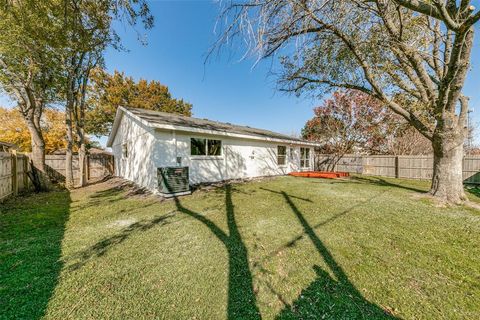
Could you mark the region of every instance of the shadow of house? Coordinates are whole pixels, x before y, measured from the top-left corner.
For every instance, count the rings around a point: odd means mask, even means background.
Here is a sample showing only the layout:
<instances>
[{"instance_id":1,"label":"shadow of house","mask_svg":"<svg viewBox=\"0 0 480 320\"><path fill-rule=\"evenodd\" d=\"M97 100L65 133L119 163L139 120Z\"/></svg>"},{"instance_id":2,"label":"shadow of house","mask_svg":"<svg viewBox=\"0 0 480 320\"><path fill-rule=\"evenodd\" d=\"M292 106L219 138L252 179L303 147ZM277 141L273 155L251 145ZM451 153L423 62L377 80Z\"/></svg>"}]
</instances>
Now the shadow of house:
<instances>
[{"instance_id":1,"label":"shadow of house","mask_svg":"<svg viewBox=\"0 0 480 320\"><path fill-rule=\"evenodd\" d=\"M282 191L280 192L269 190L272 192L282 195L301 225L305 234L309 238L335 278L331 277L329 273L317 266L313 266L316 273L317 277L300 295L292 304L287 304L286 306L277 317L277 319L397 319L378 306L366 300L358 290L351 282L343 269L336 261L331 253L316 234L312 226L308 222L292 200L293 197ZM295 199L302 201L306 201L296 196Z\"/></svg>"},{"instance_id":2,"label":"shadow of house","mask_svg":"<svg viewBox=\"0 0 480 320\"><path fill-rule=\"evenodd\" d=\"M42 193L22 198L13 199L1 206L0 214L0 319L39 319L43 317L46 311L48 303L58 282L59 275L63 265L61 258L62 251L61 246L67 222L69 218L70 198L68 191L54 191L47 193Z\"/></svg>"},{"instance_id":3,"label":"shadow of house","mask_svg":"<svg viewBox=\"0 0 480 320\"><path fill-rule=\"evenodd\" d=\"M46 171L49 178L54 182L65 182L65 175L60 173L59 171L53 168L47 164L45 164Z\"/></svg>"},{"instance_id":4,"label":"shadow of house","mask_svg":"<svg viewBox=\"0 0 480 320\"><path fill-rule=\"evenodd\" d=\"M476 184L478 186L480 182L480 172L477 172L465 178L463 182L466 184Z\"/></svg>"},{"instance_id":5,"label":"shadow of house","mask_svg":"<svg viewBox=\"0 0 480 320\"><path fill-rule=\"evenodd\" d=\"M234 206L232 199L232 189L230 185L225 185L225 202L228 234L225 232L209 219L203 215L188 209L183 206L178 198L174 198L176 206L178 211L194 218L202 223L211 230L211 231L223 244L227 250L229 267L228 278L228 294L227 319L261 319L260 311L257 306L255 293L253 287L253 281L248 259L248 252L246 247L242 240L235 217Z\"/></svg>"},{"instance_id":6,"label":"shadow of house","mask_svg":"<svg viewBox=\"0 0 480 320\"><path fill-rule=\"evenodd\" d=\"M476 186L474 187L465 189L468 190L466 191L473 195L479 198L480 198L480 186Z\"/></svg>"}]
</instances>

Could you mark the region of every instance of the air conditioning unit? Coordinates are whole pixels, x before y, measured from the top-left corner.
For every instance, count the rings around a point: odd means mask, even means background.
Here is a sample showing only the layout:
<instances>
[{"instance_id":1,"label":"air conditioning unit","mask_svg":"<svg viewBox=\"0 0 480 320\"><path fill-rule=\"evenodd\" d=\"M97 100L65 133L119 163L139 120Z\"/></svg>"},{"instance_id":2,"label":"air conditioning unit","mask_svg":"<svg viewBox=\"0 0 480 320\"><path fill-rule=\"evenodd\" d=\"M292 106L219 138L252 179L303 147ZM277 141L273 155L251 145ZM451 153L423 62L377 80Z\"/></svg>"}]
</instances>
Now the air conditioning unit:
<instances>
[{"instance_id":1,"label":"air conditioning unit","mask_svg":"<svg viewBox=\"0 0 480 320\"><path fill-rule=\"evenodd\" d=\"M158 168L157 167L158 186L160 193L165 197L171 197L189 194L191 193L190 189L189 180L189 167L162 167Z\"/></svg>"}]
</instances>

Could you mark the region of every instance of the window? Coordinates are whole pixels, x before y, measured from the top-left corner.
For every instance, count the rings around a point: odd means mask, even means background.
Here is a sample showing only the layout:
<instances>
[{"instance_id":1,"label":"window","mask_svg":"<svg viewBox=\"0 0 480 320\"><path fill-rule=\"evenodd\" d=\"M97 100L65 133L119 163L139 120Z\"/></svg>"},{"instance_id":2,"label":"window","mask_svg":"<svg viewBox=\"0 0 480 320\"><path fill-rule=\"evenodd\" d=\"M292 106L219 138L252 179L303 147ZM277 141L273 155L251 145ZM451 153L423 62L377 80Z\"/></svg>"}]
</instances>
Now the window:
<instances>
[{"instance_id":1,"label":"window","mask_svg":"<svg viewBox=\"0 0 480 320\"><path fill-rule=\"evenodd\" d=\"M303 168L309 168L310 166L310 148L300 148L300 167Z\"/></svg>"},{"instance_id":2,"label":"window","mask_svg":"<svg viewBox=\"0 0 480 320\"><path fill-rule=\"evenodd\" d=\"M208 139L200 138L191 138L191 155L200 156L206 156L204 155L213 156L220 156L221 154L222 144L221 140Z\"/></svg>"},{"instance_id":3,"label":"window","mask_svg":"<svg viewBox=\"0 0 480 320\"><path fill-rule=\"evenodd\" d=\"M191 155L206 155L206 139L191 138Z\"/></svg>"},{"instance_id":4,"label":"window","mask_svg":"<svg viewBox=\"0 0 480 320\"><path fill-rule=\"evenodd\" d=\"M286 150L286 146L277 146L277 164L280 165L285 165L286 163L286 154L287 154Z\"/></svg>"},{"instance_id":5,"label":"window","mask_svg":"<svg viewBox=\"0 0 480 320\"><path fill-rule=\"evenodd\" d=\"M295 156L295 151L294 147L290 147L290 159L293 160Z\"/></svg>"},{"instance_id":6,"label":"window","mask_svg":"<svg viewBox=\"0 0 480 320\"><path fill-rule=\"evenodd\" d=\"M216 156L220 156L221 154L221 140L210 140L209 138L208 143L208 155Z\"/></svg>"},{"instance_id":7,"label":"window","mask_svg":"<svg viewBox=\"0 0 480 320\"><path fill-rule=\"evenodd\" d=\"M124 158L127 158L128 156L128 152L127 143L123 143L125 144L122 144L122 153Z\"/></svg>"}]
</instances>

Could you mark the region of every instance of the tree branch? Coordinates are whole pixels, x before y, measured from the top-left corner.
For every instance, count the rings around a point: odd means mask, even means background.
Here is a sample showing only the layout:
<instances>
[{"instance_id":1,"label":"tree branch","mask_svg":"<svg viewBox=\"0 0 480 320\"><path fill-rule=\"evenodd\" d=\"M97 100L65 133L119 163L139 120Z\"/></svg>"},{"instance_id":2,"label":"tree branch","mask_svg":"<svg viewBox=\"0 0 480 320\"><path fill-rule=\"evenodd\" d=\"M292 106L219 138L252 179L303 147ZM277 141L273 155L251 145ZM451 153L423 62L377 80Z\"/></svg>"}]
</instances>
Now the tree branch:
<instances>
[{"instance_id":1,"label":"tree branch","mask_svg":"<svg viewBox=\"0 0 480 320\"><path fill-rule=\"evenodd\" d=\"M472 26L480 20L480 9L476 14L472 15L465 23L465 26L468 27Z\"/></svg>"},{"instance_id":2,"label":"tree branch","mask_svg":"<svg viewBox=\"0 0 480 320\"><path fill-rule=\"evenodd\" d=\"M399 35L399 31L392 20L389 15L388 5L381 1L376 1L378 7L378 11L384 23L386 29L392 39L392 44L400 50L393 50L399 60L403 60L401 56L405 56L419 80L423 86L428 96L428 100L433 101L436 97L436 92L434 83L431 76L425 68L423 62L424 58L413 49L402 41Z\"/></svg>"},{"instance_id":3,"label":"tree branch","mask_svg":"<svg viewBox=\"0 0 480 320\"><path fill-rule=\"evenodd\" d=\"M458 119L458 126L460 127L465 125L467 114L468 116L469 106L469 100L467 96L461 95L459 99L460 105L460 111Z\"/></svg>"},{"instance_id":4,"label":"tree branch","mask_svg":"<svg viewBox=\"0 0 480 320\"><path fill-rule=\"evenodd\" d=\"M313 14L309 8L304 5L304 10L306 10L310 17L322 26L334 33L344 43L354 56L362 69L366 80L372 87L373 96L385 103L396 113L402 116L426 137L431 140L433 135L430 129L412 112L410 112L405 109L388 97L374 78L370 70L370 66L362 57L354 45L343 32L333 25L326 23Z\"/></svg>"},{"instance_id":5,"label":"tree branch","mask_svg":"<svg viewBox=\"0 0 480 320\"><path fill-rule=\"evenodd\" d=\"M457 22L452 19L444 3L439 2L438 0L434 0L433 2L436 7L438 8L441 18L442 21L444 21L448 28L457 31L460 27L460 26Z\"/></svg>"},{"instance_id":6,"label":"tree branch","mask_svg":"<svg viewBox=\"0 0 480 320\"><path fill-rule=\"evenodd\" d=\"M296 75L289 78L289 80L301 80L303 81L300 85L295 88L291 90L281 90L284 91L297 91L302 89L306 84L311 83L317 83L324 84L333 87L358 90L371 96L388 105L391 110L404 118L411 124L423 135L428 139L432 140L433 136L432 131L412 112L406 110L392 100L387 98L385 95L379 94L375 92L368 88L361 86L353 84L345 83L339 83L333 82L329 80L323 79L314 79L298 75Z\"/></svg>"},{"instance_id":7,"label":"tree branch","mask_svg":"<svg viewBox=\"0 0 480 320\"><path fill-rule=\"evenodd\" d=\"M394 0L396 3L409 9L418 12L432 17L437 19L442 20L442 17L440 13L436 7L424 1L414 0Z\"/></svg>"},{"instance_id":8,"label":"tree branch","mask_svg":"<svg viewBox=\"0 0 480 320\"><path fill-rule=\"evenodd\" d=\"M375 93L371 90L365 87L353 84L347 83L342 83L334 82L330 80L322 79L315 79L304 76L298 75L295 75L288 77L288 80L301 80L301 84L293 89L281 89L281 91L287 91L285 92L292 91L297 92L303 88L306 84L311 83L325 84L331 87L333 87L358 90L365 93L371 96L375 96Z\"/></svg>"}]
</instances>

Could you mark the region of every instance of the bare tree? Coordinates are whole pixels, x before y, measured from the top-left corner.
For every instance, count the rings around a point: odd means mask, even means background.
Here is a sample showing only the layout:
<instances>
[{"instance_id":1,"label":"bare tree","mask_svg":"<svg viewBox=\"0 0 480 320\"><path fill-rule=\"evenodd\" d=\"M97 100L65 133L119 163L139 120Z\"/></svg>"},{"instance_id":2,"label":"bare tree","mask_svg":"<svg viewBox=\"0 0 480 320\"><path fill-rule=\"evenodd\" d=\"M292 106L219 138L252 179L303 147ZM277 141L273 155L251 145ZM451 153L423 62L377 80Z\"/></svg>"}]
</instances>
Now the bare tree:
<instances>
[{"instance_id":1,"label":"bare tree","mask_svg":"<svg viewBox=\"0 0 480 320\"><path fill-rule=\"evenodd\" d=\"M469 0L456 1L452 0L341 0L310 1L306 0L251 0L235 2L225 2L220 21L224 24L224 32L218 40L218 45L230 43L231 38L240 35L249 45L249 50L258 54L259 59L280 54L283 72L279 80L282 89L299 94L306 92L321 95L328 93L333 88L357 89L379 100L404 118L424 136L431 141L434 152L434 171L430 193L447 201L457 203L467 199L463 190L462 172L463 143L466 136L465 122L468 109L468 98L461 93L469 67L475 24L480 18L480 11L476 11Z\"/></svg>"},{"instance_id":2,"label":"bare tree","mask_svg":"<svg viewBox=\"0 0 480 320\"><path fill-rule=\"evenodd\" d=\"M382 154L388 152L387 146L389 141L398 128L398 117L376 99L357 90L340 90L332 94L331 98L324 101L321 106L314 108L314 117L307 121L302 131L303 138L321 143L321 147L316 148L317 152L328 155L323 164L329 171L333 170L339 161L348 153Z\"/></svg>"},{"instance_id":3,"label":"bare tree","mask_svg":"<svg viewBox=\"0 0 480 320\"><path fill-rule=\"evenodd\" d=\"M407 123L404 123L401 118L396 120L400 120L399 124L394 133L390 136L388 140L387 145L388 154L399 155L430 155L433 153L431 141L426 138L416 130Z\"/></svg>"}]
</instances>

